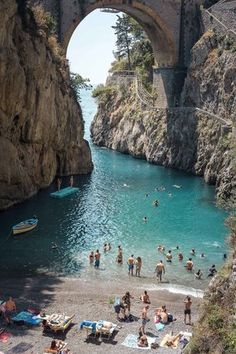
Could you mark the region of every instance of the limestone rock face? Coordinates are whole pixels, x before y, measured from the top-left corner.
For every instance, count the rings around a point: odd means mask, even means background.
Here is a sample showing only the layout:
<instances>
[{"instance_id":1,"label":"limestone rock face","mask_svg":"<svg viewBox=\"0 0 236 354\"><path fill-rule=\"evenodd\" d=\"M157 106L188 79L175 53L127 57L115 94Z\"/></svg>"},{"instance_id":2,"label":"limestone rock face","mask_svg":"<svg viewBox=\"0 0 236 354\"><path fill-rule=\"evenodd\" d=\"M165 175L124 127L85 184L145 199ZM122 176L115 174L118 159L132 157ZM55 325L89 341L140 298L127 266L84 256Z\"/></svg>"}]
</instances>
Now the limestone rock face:
<instances>
[{"instance_id":1,"label":"limestone rock face","mask_svg":"<svg viewBox=\"0 0 236 354\"><path fill-rule=\"evenodd\" d=\"M87 142L83 139L84 129L81 111L69 84L68 68L61 63L56 63L45 37L36 34L35 23L31 23L32 15L25 13L25 20L20 16L17 4L14 0L1 0L0 5L0 93L0 209L4 209L33 195L41 188L47 187L53 180L56 174L62 175L86 173L92 171L92 164L90 150Z\"/></svg>"},{"instance_id":2,"label":"limestone rock face","mask_svg":"<svg viewBox=\"0 0 236 354\"><path fill-rule=\"evenodd\" d=\"M205 181L211 184L216 184L217 194L223 201L236 200L235 145L235 135L225 125L223 119L235 125L236 97L236 53L233 46L226 49L224 40L212 32L208 32L198 41L192 51L192 57L182 94L181 107L167 111L162 109L156 110L148 110L147 106L141 105L131 84L126 90L120 84L108 95L107 91L100 96L98 112L91 127L91 132L93 143L130 154L138 158L144 158L153 163L176 168L204 177ZM220 119L202 112L201 110L217 115ZM200 110L195 110L197 106Z\"/></svg>"}]
</instances>

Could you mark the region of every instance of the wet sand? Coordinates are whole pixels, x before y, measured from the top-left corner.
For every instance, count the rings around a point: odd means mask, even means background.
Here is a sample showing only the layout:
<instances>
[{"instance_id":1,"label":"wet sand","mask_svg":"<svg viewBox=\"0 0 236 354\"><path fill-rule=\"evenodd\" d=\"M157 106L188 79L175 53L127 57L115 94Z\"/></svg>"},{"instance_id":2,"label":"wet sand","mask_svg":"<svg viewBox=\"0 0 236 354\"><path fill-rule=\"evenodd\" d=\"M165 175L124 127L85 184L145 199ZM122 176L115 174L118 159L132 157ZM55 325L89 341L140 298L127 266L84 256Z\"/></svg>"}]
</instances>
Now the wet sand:
<instances>
[{"instance_id":1,"label":"wet sand","mask_svg":"<svg viewBox=\"0 0 236 354\"><path fill-rule=\"evenodd\" d=\"M127 348L121 344L128 334L138 334L138 330L141 325L141 320L127 323L117 321L113 306L111 302L116 296L121 297L124 295L125 291L129 291L134 297L131 304L131 313L139 319L143 305L139 298L144 289L142 289L142 278L138 279L130 278L109 281L104 278L103 281L94 279L90 280L78 278L62 278L51 275L49 276L40 276L32 278L0 279L0 299L6 299L10 294L15 300L18 311L25 310L30 307L37 309L47 314L58 313L65 313L69 315L75 314L74 323L65 334L48 335L43 335L41 326L30 328L25 326L11 325L5 329L13 335L6 343L0 343L0 351L5 352L21 342L31 343L34 347L24 353L39 354L43 353L43 349L50 346L52 338L58 338L66 341L73 354L86 353L135 353L138 349ZM148 292L150 296L151 303L148 315L150 319L146 326L146 333L151 336L155 336L159 344L161 338L167 333L177 334L180 330L192 332L193 327L183 323L184 303L185 294L174 294L164 290L153 290ZM119 330L110 341L98 339L86 339L86 331L79 330L79 323L83 320L107 320L119 325ZM153 320L155 308L159 307L164 304L166 305L168 310L177 320L165 327L164 332L156 332ZM192 322L194 323L198 316L198 306L201 299L192 297ZM174 350L167 348L159 348L155 350L158 353L181 353L181 350ZM0 326L3 327L2 321ZM140 348L140 352L144 351Z\"/></svg>"}]
</instances>

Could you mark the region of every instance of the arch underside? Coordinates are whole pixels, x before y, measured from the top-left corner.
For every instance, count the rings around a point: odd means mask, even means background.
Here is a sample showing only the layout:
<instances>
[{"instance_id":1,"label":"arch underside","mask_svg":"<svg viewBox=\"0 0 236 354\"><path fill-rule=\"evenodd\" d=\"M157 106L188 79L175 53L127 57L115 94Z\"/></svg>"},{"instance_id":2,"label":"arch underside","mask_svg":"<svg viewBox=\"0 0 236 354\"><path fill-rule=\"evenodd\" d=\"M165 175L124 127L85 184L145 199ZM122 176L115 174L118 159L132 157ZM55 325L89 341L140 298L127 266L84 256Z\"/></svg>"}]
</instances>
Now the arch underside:
<instances>
[{"instance_id":1,"label":"arch underside","mask_svg":"<svg viewBox=\"0 0 236 354\"><path fill-rule=\"evenodd\" d=\"M71 24L67 30L62 33L64 46L67 48L70 39L75 29L79 24L88 14L97 9L107 8L114 9L127 14L136 20L141 25L151 42L154 54L155 64L156 67L174 67L178 62L178 55L176 39L172 30L167 25L163 19L151 8L146 5L139 2L133 1L132 6L128 3L125 3L121 0L103 1L97 1L92 4L90 4L84 9L83 16L78 15L71 22Z\"/></svg>"}]
</instances>

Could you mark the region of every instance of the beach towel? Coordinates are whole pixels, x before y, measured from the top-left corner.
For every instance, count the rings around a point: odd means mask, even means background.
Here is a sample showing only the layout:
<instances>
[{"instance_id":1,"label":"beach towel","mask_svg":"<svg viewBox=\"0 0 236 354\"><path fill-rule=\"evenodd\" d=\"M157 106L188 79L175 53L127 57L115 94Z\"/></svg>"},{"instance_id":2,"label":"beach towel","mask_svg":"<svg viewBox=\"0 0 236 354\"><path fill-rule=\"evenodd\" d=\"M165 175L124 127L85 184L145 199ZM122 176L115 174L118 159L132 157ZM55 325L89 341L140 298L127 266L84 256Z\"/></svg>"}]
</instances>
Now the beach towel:
<instances>
[{"instance_id":1,"label":"beach towel","mask_svg":"<svg viewBox=\"0 0 236 354\"><path fill-rule=\"evenodd\" d=\"M11 336L11 333L4 331L0 334L0 342L5 343L6 343Z\"/></svg>"},{"instance_id":2,"label":"beach towel","mask_svg":"<svg viewBox=\"0 0 236 354\"><path fill-rule=\"evenodd\" d=\"M15 322L21 322L25 323L29 325L37 325L41 323L42 321L42 319L29 312L25 311L23 311L19 313L15 316L11 319Z\"/></svg>"},{"instance_id":3,"label":"beach towel","mask_svg":"<svg viewBox=\"0 0 236 354\"><path fill-rule=\"evenodd\" d=\"M6 352L4 353L7 354L19 354L27 352L29 349L33 348L33 345L29 343L23 342L21 342Z\"/></svg>"},{"instance_id":4,"label":"beach towel","mask_svg":"<svg viewBox=\"0 0 236 354\"><path fill-rule=\"evenodd\" d=\"M156 322L155 327L157 331L162 331L165 327L165 325L160 322L158 323L157 324Z\"/></svg>"},{"instance_id":5,"label":"beach towel","mask_svg":"<svg viewBox=\"0 0 236 354\"><path fill-rule=\"evenodd\" d=\"M153 337L146 336L148 341L148 347L139 347L138 344L138 337L137 335L129 334L125 339L123 343L121 344L123 345L130 348L141 349L142 349L146 350L151 349L151 344L154 343L155 343L156 339L157 338Z\"/></svg>"}]
</instances>

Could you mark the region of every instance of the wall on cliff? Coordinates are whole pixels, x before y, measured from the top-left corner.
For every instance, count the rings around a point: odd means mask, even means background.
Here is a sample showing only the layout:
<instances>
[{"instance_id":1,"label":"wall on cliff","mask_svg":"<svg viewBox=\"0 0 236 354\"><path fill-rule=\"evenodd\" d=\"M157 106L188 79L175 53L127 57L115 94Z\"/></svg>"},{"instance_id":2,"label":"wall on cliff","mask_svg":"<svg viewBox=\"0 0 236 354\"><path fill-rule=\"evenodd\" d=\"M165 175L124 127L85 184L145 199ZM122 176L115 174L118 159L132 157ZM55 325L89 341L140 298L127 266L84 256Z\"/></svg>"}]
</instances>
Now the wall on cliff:
<instances>
[{"instance_id":1,"label":"wall on cliff","mask_svg":"<svg viewBox=\"0 0 236 354\"><path fill-rule=\"evenodd\" d=\"M24 1L18 1L19 5L13 0L0 0L0 80L1 84L0 89L0 209L4 209L33 195L41 188L47 187L53 180L56 174L62 175L86 173L92 171L92 164L89 146L83 138L84 132L84 127L80 108L70 87L68 69L63 62L57 63L44 33L38 30L31 11L24 9Z\"/></svg>"},{"instance_id":2,"label":"wall on cliff","mask_svg":"<svg viewBox=\"0 0 236 354\"><path fill-rule=\"evenodd\" d=\"M97 114L91 127L91 134L94 143L129 154L139 158L145 158L150 162L184 170L203 177L208 183L216 184L218 197L225 201L231 198L236 201L236 182L234 150L235 138L231 132L223 129L221 121L194 108L196 107L215 114L231 123L235 123L234 113L236 109L236 55L235 44L225 36L220 37L212 31L204 34L193 48L191 59L181 98L181 107L170 110L154 109L141 104L136 94L135 87L130 84L129 89L123 85L110 84L110 91L104 90L98 98L99 105Z\"/></svg>"}]
</instances>

